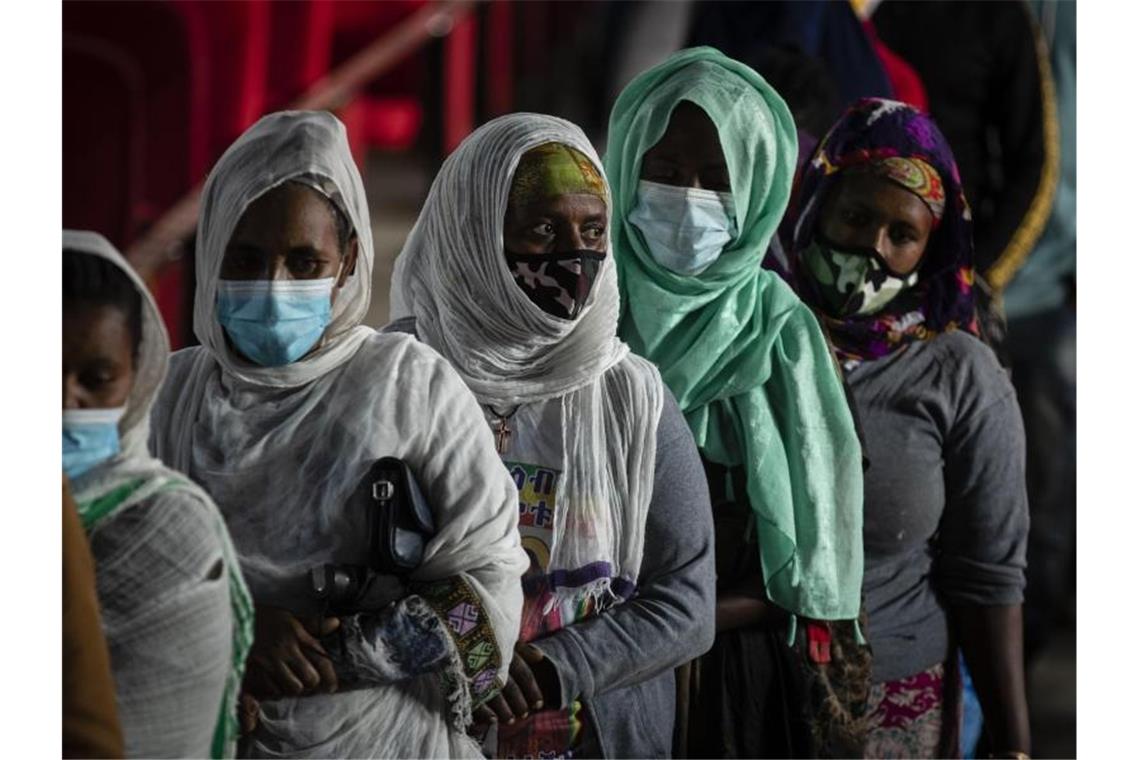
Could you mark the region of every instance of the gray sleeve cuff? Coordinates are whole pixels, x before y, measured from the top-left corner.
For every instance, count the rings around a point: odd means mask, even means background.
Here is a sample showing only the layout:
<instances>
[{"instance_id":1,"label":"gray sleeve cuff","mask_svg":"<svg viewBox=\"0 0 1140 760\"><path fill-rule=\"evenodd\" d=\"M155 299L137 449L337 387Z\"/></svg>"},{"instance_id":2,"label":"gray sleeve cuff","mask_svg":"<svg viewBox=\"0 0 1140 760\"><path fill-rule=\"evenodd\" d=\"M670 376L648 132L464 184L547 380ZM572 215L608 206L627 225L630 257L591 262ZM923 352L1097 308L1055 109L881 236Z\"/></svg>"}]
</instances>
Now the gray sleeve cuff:
<instances>
[{"instance_id":1,"label":"gray sleeve cuff","mask_svg":"<svg viewBox=\"0 0 1140 760\"><path fill-rule=\"evenodd\" d=\"M547 637L531 642L553 665L558 675L561 693L561 703L556 707L563 708L580 699L587 699L593 696L594 686L591 670L576 636L572 628L564 628Z\"/></svg>"},{"instance_id":2,"label":"gray sleeve cuff","mask_svg":"<svg viewBox=\"0 0 1140 760\"><path fill-rule=\"evenodd\" d=\"M1023 591L1025 584L1024 567L1017 565L990 564L962 557L945 557L940 560L937 575L939 590L950 603L990 606L1020 604L1023 600Z\"/></svg>"}]
</instances>

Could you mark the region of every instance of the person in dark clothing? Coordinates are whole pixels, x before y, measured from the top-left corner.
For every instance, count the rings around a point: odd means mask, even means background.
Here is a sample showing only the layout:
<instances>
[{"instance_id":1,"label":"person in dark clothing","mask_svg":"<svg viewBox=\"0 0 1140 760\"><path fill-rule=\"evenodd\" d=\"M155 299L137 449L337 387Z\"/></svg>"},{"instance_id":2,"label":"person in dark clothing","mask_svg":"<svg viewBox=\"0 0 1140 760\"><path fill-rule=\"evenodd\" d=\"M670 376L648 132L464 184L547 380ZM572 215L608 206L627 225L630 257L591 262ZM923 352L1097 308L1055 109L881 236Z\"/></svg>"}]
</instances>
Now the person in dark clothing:
<instances>
[{"instance_id":1,"label":"person in dark clothing","mask_svg":"<svg viewBox=\"0 0 1140 760\"><path fill-rule=\"evenodd\" d=\"M992 289L999 293L1014 275L1041 234L1050 212L1057 172L1056 136L1047 119L1052 105L1044 102L1043 79L1048 79L1048 64L1039 46L1039 37L1028 7L1022 0L933 2L905 2L886 0L874 11L873 22L880 38L914 67L922 78L930 102L930 111L950 143L958 163L967 200L973 210L975 237L975 269Z\"/></svg>"},{"instance_id":2,"label":"person in dark clothing","mask_svg":"<svg viewBox=\"0 0 1140 760\"><path fill-rule=\"evenodd\" d=\"M871 96L888 97L893 93L886 72L859 20L849 3L824 0L800 0L795 2L774 2L752 3L714 1L697 3L693 14L687 46L708 45L765 73L761 57L766 49L776 48L795 49L823 63L838 87L841 102L827 120L828 124L836 118L842 105L858 98Z\"/></svg>"},{"instance_id":3,"label":"person in dark clothing","mask_svg":"<svg viewBox=\"0 0 1140 760\"><path fill-rule=\"evenodd\" d=\"M800 139L800 150L797 161L797 166L809 155L816 142L830 127L843 105L836 82L824 63L791 45L765 47L755 52L750 60L741 60L757 71L783 98L791 111Z\"/></svg>"},{"instance_id":4,"label":"person in dark clothing","mask_svg":"<svg viewBox=\"0 0 1140 760\"><path fill-rule=\"evenodd\" d=\"M764 47L753 53L753 60L741 61L750 65L777 91L787 104L796 125L798 148L796 164L797 170L812 152L819 139L824 135L842 109L838 88L824 63L791 46ZM781 241L781 235L773 235L761 263L764 268L774 272L787 282L790 278L788 259Z\"/></svg>"},{"instance_id":5,"label":"person in dark clothing","mask_svg":"<svg viewBox=\"0 0 1140 760\"><path fill-rule=\"evenodd\" d=\"M1031 513L1026 596L1026 660L1041 652L1072 597L1076 531L1076 220L1076 7L1067 0L1036 0L1033 5L1050 50L1061 142L1061 169L1052 215L1037 246L1002 296L1009 323L1009 343L1013 375L1027 431L1027 481Z\"/></svg>"}]
</instances>

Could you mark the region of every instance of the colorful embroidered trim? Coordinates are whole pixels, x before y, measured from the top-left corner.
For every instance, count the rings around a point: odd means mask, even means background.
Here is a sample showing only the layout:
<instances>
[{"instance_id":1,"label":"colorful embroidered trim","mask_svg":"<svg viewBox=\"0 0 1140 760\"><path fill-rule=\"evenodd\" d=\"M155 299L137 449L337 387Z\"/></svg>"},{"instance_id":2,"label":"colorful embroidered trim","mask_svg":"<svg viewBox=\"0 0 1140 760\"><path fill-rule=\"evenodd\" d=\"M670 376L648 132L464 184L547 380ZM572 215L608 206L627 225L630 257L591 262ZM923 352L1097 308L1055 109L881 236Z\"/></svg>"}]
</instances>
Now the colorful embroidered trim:
<instances>
[{"instance_id":1,"label":"colorful embroidered trim","mask_svg":"<svg viewBox=\"0 0 1140 760\"><path fill-rule=\"evenodd\" d=\"M443 621L458 649L470 690L472 709L486 702L504 687L497 675L502 663L495 635L478 596L464 580L453 576L445 581L425 585L416 589ZM445 679L452 678L445 670Z\"/></svg>"}]
</instances>

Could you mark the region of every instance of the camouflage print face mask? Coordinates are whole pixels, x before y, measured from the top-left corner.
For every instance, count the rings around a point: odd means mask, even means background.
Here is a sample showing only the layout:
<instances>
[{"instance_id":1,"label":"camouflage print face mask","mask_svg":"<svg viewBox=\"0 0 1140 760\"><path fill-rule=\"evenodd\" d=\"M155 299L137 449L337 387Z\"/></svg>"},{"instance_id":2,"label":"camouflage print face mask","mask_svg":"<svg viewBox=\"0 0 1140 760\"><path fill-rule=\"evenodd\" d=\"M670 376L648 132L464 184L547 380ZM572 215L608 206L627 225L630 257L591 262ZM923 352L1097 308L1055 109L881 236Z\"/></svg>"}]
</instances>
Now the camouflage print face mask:
<instances>
[{"instance_id":1,"label":"camouflage print face mask","mask_svg":"<svg viewBox=\"0 0 1140 760\"><path fill-rule=\"evenodd\" d=\"M591 250L580 250L564 253L542 254L526 254L506 253L508 267L516 283L526 294L529 299L545 312L561 319L574 320L579 316L587 300L605 257L605 253Z\"/></svg>"},{"instance_id":2,"label":"camouflage print face mask","mask_svg":"<svg viewBox=\"0 0 1140 760\"><path fill-rule=\"evenodd\" d=\"M899 276L891 272L877 251L867 248L845 249L817 238L803 254L803 260L812 277L818 284L829 315L838 318L869 315L881 310L901 293L918 282L918 267L907 276Z\"/></svg>"}]
</instances>

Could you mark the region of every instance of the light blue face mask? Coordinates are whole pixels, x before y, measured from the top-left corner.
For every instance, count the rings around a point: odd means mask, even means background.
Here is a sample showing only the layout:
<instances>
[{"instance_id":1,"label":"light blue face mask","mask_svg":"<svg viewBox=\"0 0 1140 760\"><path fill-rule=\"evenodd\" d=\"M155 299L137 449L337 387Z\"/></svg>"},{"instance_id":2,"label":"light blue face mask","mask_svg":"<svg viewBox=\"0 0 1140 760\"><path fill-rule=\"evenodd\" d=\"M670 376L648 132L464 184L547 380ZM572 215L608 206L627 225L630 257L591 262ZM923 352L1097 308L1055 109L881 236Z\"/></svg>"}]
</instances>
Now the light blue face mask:
<instances>
[{"instance_id":1,"label":"light blue face mask","mask_svg":"<svg viewBox=\"0 0 1140 760\"><path fill-rule=\"evenodd\" d=\"M120 450L118 424L125 411L125 407L97 409L63 409L62 450L62 466L68 478L73 480L99 464L115 456Z\"/></svg>"},{"instance_id":2,"label":"light blue face mask","mask_svg":"<svg viewBox=\"0 0 1140 760\"><path fill-rule=\"evenodd\" d=\"M650 253L658 264L678 274L695 275L705 270L718 259L724 249L737 235L733 194L701 189L680 187L642 180L638 184L637 201L627 220L641 231Z\"/></svg>"},{"instance_id":3,"label":"light blue face mask","mask_svg":"<svg viewBox=\"0 0 1140 760\"><path fill-rule=\"evenodd\" d=\"M307 354L319 340L331 320L331 296L336 278L313 280L219 280L216 300L218 320L238 351L251 361L266 367L275 367L292 363Z\"/></svg>"}]
</instances>

